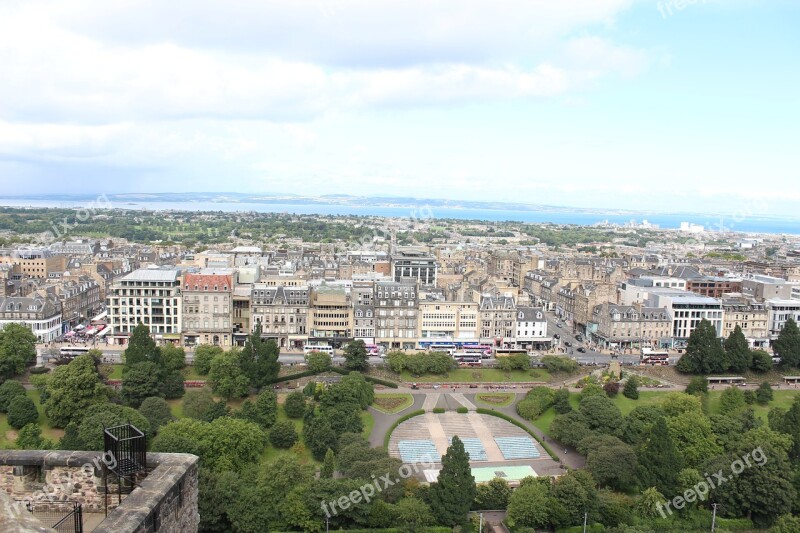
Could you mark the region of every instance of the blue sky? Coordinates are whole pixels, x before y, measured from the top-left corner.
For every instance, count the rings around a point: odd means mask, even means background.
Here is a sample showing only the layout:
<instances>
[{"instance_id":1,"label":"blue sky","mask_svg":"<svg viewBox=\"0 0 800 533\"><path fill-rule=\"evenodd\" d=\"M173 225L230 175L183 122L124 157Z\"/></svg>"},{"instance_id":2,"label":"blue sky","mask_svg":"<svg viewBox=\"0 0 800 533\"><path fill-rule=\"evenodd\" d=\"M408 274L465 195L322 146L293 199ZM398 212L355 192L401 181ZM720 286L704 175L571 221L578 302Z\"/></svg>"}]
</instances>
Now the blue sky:
<instances>
[{"instance_id":1,"label":"blue sky","mask_svg":"<svg viewBox=\"0 0 800 533\"><path fill-rule=\"evenodd\" d=\"M587 207L796 215L800 176L800 1L494 0L426 0L269 1L140 0L51 2L31 0L0 3L0 183L4 193L222 191L362 194L528 202Z\"/></svg>"}]
</instances>

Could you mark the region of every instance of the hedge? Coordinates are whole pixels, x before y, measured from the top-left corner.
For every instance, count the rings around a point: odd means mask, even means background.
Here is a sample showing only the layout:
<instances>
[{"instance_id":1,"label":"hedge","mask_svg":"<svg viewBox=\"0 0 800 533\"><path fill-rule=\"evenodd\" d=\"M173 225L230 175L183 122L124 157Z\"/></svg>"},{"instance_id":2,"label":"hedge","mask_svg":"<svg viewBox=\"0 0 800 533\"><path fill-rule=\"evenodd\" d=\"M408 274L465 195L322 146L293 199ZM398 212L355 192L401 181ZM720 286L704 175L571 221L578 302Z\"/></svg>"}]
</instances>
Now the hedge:
<instances>
[{"instance_id":1,"label":"hedge","mask_svg":"<svg viewBox=\"0 0 800 533\"><path fill-rule=\"evenodd\" d=\"M316 372L308 370L300 372L283 376L279 376L266 381L266 384L274 384L286 381L289 381L319 374L320 372Z\"/></svg>"},{"instance_id":2,"label":"hedge","mask_svg":"<svg viewBox=\"0 0 800 533\"><path fill-rule=\"evenodd\" d=\"M441 414L445 412L446 411L445 408L440 407L436 407L433 409L433 413L437 414Z\"/></svg>"},{"instance_id":3,"label":"hedge","mask_svg":"<svg viewBox=\"0 0 800 533\"><path fill-rule=\"evenodd\" d=\"M566 528L557 529L556 532L559 533L581 533L585 531L589 533L602 533L606 530L604 525L599 523L587 525L585 530L583 526L574 526Z\"/></svg>"},{"instance_id":4,"label":"hedge","mask_svg":"<svg viewBox=\"0 0 800 533\"><path fill-rule=\"evenodd\" d=\"M559 456L554 453L552 449L545 443L529 428L514 418L504 413L490 409L482 408L477 408L476 412L480 414L485 414L498 417L511 423L524 430L535 439L550 456L555 462L562 462Z\"/></svg>"},{"instance_id":5,"label":"hedge","mask_svg":"<svg viewBox=\"0 0 800 533\"><path fill-rule=\"evenodd\" d=\"M468 408L464 406L459 406L456 411L460 414L467 414L468 412Z\"/></svg>"},{"instance_id":6,"label":"hedge","mask_svg":"<svg viewBox=\"0 0 800 533\"><path fill-rule=\"evenodd\" d=\"M388 451L390 437L392 433L397 427L398 425L407 420L416 416L424 415L425 411L421 409L420 410L416 410L406 414L396 420L390 427L387 431L384 440L384 446Z\"/></svg>"},{"instance_id":7,"label":"hedge","mask_svg":"<svg viewBox=\"0 0 800 533\"><path fill-rule=\"evenodd\" d=\"M378 384L392 388L398 388L398 383L374 377L364 374L362 374L365 380L374 384ZM333 367L328 370L341 375L348 375L351 371L337 367Z\"/></svg>"}]
</instances>

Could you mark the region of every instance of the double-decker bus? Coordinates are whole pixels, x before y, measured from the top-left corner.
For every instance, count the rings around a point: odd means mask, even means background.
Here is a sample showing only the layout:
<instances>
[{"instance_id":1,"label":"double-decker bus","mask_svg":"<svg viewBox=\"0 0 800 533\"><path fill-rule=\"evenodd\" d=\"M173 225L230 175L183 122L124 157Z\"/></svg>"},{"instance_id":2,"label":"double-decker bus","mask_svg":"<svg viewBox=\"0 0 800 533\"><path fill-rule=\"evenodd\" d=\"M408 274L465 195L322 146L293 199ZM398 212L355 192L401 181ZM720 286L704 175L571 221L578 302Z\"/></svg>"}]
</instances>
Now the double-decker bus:
<instances>
[{"instance_id":1,"label":"double-decker bus","mask_svg":"<svg viewBox=\"0 0 800 533\"><path fill-rule=\"evenodd\" d=\"M383 355L384 351L382 347L374 344L366 344L365 347L368 354L368 355L373 356L378 356Z\"/></svg>"},{"instance_id":2,"label":"double-decker bus","mask_svg":"<svg viewBox=\"0 0 800 533\"><path fill-rule=\"evenodd\" d=\"M482 361L480 356L462 356L458 358L460 368L461 367L478 367L482 366Z\"/></svg>"},{"instance_id":3,"label":"double-decker bus","mask_svg":"<svg viewBox=\"0 0 800 533\"><path fill-rule=\"evenodd\" d=\"M641 354L641 364L658 365L665 366L669 365L669 356L668 352L664 351L646 351Z\"/></svg>"},{"instance_id":4,"label":"double-decker bus","mask_svg":"<svg viewBox=\"0 0 800 533\"><path fill-rule=\"evenodd\" d=\"M449 354L447 355L452 355L457 348L455 344L451 343L430 343L428 350L434 352L432 351L445 352Z\"/></svg>"},{"instance_id":5,"label":"double-decker bus","mask_svg":"<svg viewBox=\"0 0 800 533\"><path fill-rule=\"evenodd\" d=\"M71 359L77 356L87 354L91 348L84 346L67 346L60 348L60 354L61 358L66 359Z\"/></svg>"},{"instance_id":6,"label":"double-decker bus","mask_svg":"<svg viewBox=\"0 0 800 533\"><path fill-rule=\"evenodd\" d=\"M469 354L475 354L479 355L483 358L488 358L492 353L492 348L490 345L474 344L464 344L462 347L462 351Z\"/></svg>"},{"instance_id":7,"label":"double-decker bus","mask_svg":"<svg viewBox=\"0 0 800 533\"><path fill-rule=\"evenodd\" d=\"M518 354L528 354L528 350L523 348L496 348L494 351L496 357L500 357Z\"/></svg>"},{"instance_id":8,"label":"double-decker bus","mask_svg":"<svg viewBox=\"0 0 800 533\"><path fill-rule=\"evenodd\" d=\"M327 345L306 344L303 349L305 358L309 353L314 352L319 352L326 353L333 358L334 354L334 350L331 346Z\"/></svg>"}]
</instances>

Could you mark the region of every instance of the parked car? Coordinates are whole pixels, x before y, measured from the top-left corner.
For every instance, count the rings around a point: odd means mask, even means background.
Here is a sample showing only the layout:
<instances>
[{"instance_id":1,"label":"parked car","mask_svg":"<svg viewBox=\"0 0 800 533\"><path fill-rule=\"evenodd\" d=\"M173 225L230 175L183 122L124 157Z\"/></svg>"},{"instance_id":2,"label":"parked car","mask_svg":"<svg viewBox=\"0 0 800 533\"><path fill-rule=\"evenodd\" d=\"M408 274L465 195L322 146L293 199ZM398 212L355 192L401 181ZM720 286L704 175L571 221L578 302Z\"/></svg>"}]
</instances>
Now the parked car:
<instances>
[{"instance_id":1,"label":"parked car","mask_svg":"<svg viewBox=\"0 0 800 533\"><path fill-rule=\"evenodd\" d=\"M557 340L560 339L560 335L559 334L555 334L554 333L553 338Z\"/></svg>"},{"instance_id":2,"label":"parked car","mask_svg":"<svg viewBox=\"0 0 800 533\"><path fill-rule=\"evenodd\" d=\"M568 348L572 346L572 344L568 341L564 341L564 343L563 343L565 347L569 347Z\"/></svg>"},{"instance_id":3,"label":"parked car","mask_svg":"<svg viewBox=\"0 0 800 533\"><path fill-rule=\"evenodd\" d=\"M586 353L586 349L583 347L579 347L577 348L578 352L582 353Z\"/></svg>"}]
</instances>

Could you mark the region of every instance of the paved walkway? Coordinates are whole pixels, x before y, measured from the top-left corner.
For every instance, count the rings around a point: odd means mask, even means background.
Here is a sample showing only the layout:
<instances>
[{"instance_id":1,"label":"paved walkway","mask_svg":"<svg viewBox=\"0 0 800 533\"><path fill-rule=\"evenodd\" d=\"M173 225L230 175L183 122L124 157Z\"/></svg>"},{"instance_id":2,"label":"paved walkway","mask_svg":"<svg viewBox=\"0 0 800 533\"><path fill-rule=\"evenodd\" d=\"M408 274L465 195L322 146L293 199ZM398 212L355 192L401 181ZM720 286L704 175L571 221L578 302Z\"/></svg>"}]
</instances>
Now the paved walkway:
<instances>
[{"instance_id":1,"label":"paved walkway","mask_svg":"<svg viewBox=\"0 0 800 533\"><path fill-rule=\"evenodd\" d=\"M466 398L463 393L452 393L451 396L459 403L470 411L475 411L477 407L473 403Z\"/></svg>"},{"instance_id":2,"label":"paved walkway","mask_svg":"<svg viewBox=\"0 0 800 533\"><path fill-rule=\"evenodd\" d=\"M427 412L431 412L436 406L441 395L440 393L429 393L424 396L424 402L422 406L422 409Z\"/></svg>"},{"instance_id":3,"label":"paved walkway","mask_svg":"<svg viewBox=\"0 0 800 533\"><path fill-rule=\"evenodd\" d=\"M424 415L426 424L427 424L433 442L440 456L444 456L447 452L449 445L449 441L441 424L441 420L437 415L428 412Z\"/></svg>"},{"instance_id":4,"label":"paved walkway","mask_svg":"<svg viewBox=\"0 0 800 533\"><path fill-rule=\"evenodd\" d=\"M483 415L471 412L466 415L469 421L482 443L487 455L487 461L505 461L505 458L493 438L491 433L486 426L482 418Z\"/></svg>"}]
</instances>

